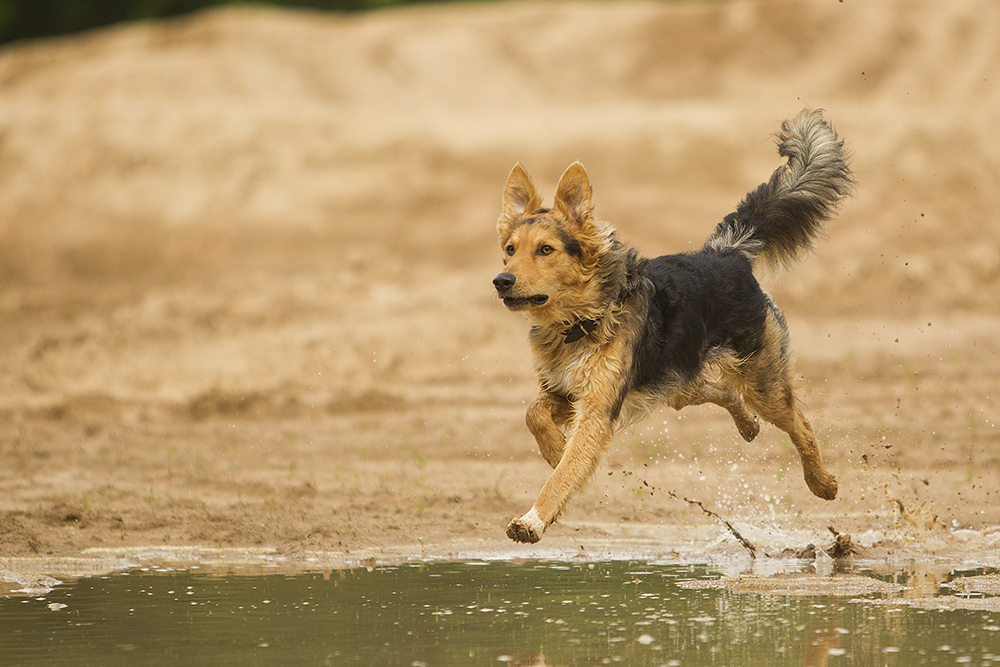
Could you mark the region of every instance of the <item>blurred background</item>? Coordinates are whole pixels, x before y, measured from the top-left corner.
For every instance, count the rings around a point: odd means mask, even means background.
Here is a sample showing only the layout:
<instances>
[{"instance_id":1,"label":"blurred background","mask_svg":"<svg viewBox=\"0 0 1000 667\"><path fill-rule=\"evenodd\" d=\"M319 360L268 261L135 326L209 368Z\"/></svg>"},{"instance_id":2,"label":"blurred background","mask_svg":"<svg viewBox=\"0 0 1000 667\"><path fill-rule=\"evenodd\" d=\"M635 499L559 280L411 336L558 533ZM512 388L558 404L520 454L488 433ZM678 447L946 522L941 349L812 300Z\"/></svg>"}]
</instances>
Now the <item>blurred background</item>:
<instances>
[{"instance_id":1,"label":"blurred background","mask_svg":"<svg viewBox=\"0 0 1000 667\"><path fill-rule=\"evenodd\" d=\"M721 218L780 164L773 140L781 122L805 107L822 108L851 148L859 188L808 261L768 286L788 317L811 416L841 482L842 499L818 506L803 487L789 443L771 428L750 446L711 407L663 413L623 438L607 465L619 472L652 460L649 483L677 490L719 488L716 507L751 516L833 516L896 523L913 507L966 522L1000 520L990 496L1000 474L997 397L1000 393L1000 81L1000 6L991 0L720 0L444 3L385 7L390 2L227 3L0 1L0 284L0 535L0 550L69 550L104 539L337 546L426 536L497 535L505 519L522 513L548 472L523 426L523 406L534 394L524 320L499 306L489 284L499 265L494 223L510 166L520 160L547 196L567 164L582 159L594 184L597 212L646 255L696 250ZM673 521L686 510L664 497L645 497L622 475L598 477L565 520Z\"/></svg>"},{"instance_id":2,"label":"blurred background","mask_svg":"<svg viewBox=\"0 0 1000 667\"><path fill-rule=\"evenodd\" d=\"M126 21L145 21L177 16L208 7L227 5L269 5L293 8L305 8L330 11L354 11L369 10L405 4L418 4L427 0L168 0L108 0L104 2L89 0L1 0L0 5L0 42L74 33Z\"/></svg>"}]
</instances>

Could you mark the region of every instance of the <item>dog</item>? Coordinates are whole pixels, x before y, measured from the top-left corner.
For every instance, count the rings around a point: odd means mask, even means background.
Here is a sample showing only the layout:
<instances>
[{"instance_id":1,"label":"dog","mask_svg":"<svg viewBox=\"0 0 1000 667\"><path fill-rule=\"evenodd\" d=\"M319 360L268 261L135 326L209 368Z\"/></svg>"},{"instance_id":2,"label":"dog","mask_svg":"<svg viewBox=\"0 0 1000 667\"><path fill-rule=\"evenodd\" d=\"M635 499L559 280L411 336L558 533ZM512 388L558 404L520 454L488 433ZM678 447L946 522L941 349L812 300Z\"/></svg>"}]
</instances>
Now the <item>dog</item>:
<instances>
[{"instance_id":1,"label":"dog","mask_svg":"<svg viewBox=\"0 0 1000 667\"><path fill-rule=\"evenodd\" d=\"M507 309L524 313L531 324L529 340L540 393L526 411L526 423L544 459L554 469L529 511L509 524L505 534L515 542L534 543L561 514L567 502L593 474L617 431L641 419L662 403L678 410L691 405L713 403L729 411L741 436L749 443L759 432L758 416L789 434L801 460L805 482L813 494L828 501L837 497L837 481L825 468L811 427L793 389L792 362L785 318L755 277L765 272L791 268L806 255L854 184L844 143L819 110L805 111L781 124L777 152L788 160L720 222L699 251L646 259L619 239L613 226L594 217L591 183L581 163L570 164L558 183L552 208L545 208L528 174L518 162L508 176L497 228L504 266L492 283Z\"/></svg>"}]
</instances>

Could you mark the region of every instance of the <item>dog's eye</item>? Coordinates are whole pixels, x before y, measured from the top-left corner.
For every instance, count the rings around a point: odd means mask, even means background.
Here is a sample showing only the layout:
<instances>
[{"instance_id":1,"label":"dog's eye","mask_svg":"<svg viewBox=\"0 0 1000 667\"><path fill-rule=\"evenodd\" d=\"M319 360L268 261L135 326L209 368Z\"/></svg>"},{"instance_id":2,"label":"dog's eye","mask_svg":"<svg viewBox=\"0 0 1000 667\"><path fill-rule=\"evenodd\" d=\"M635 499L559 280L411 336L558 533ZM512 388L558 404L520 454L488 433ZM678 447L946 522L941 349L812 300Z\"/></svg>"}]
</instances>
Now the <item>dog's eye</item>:
<instances>
[{"instance_id":1,"label":"dog's eye","mask_svg":"<svg viewBox=\"0 0 1000 667\"><path fill-rule=\"evenodd\" d=\"M538 254L543 255L548 255L552 254L555 250L553 246L545 244L538 248Z\"/></svg>"},{"instance_id":2,"label":"dog's eye","mask_svg":"<svg viewBox=\"0 0 1000 667\"><path fill-rule=\"evenodd\" d=\"M515 248L513 244L510 244L505 247L505 251L508 256L512 256L515 252Z\"/></svg>"}]
</instances>

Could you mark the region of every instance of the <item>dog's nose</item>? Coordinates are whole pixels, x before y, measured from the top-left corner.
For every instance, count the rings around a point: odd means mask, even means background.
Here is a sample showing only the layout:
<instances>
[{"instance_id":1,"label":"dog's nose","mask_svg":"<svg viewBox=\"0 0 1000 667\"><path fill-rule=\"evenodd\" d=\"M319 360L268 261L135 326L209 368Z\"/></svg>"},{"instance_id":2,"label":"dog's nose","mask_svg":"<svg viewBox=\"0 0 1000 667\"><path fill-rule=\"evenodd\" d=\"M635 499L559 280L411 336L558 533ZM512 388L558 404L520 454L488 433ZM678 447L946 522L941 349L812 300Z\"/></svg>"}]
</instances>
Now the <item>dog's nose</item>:
<instances>
[{"instance_id":1,"label":"dog's nose","mask_svg":"<svg viewBox=\"0 0 1000 667\"><path fill-rule=\"evenodd\" d=\"M504 272L499 274L493 279L493 283L496 289L499 291L510 289L516 282L516 277L512 274Z\"/></svg>"}]
</instances>

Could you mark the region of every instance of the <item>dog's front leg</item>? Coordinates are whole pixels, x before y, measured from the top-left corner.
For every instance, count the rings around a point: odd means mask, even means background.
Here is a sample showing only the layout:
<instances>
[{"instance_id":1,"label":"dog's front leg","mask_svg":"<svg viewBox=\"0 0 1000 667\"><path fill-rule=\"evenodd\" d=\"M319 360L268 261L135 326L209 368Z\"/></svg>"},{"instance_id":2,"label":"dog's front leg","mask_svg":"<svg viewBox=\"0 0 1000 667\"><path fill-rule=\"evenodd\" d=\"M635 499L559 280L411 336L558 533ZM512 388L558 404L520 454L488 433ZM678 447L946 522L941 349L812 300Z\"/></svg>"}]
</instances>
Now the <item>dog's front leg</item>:
<instances>
[{"instance_id":1,"label":"dog's front leg","mask_svg":"<svg viewBox=\"0 0 1000 667\"><path fill-rule=\"evenodd\" d=\"M566 439L561 429L573 415L573 407L569 400L564 396L542 389L538 397L529 407L526 413L526 424L536 441L542 455L551 467L555 468L562 458L566 445Z\"/></svg>"},{"instance_id":2,"label":"dog's front leg","mask_svg":"<svg viewBox=\"0 0 1000 667\"><path fill-rule=\"evenodd\" d=\"M579 489L594 472L602 456L611 443L613 432L612 419L603 411L585 411L578 421L566 445L565 451L532 507L525 515L509 524L506 533L513 541L533 543L538 541L547 527L558 517L569 498Z\"/></svg>"}]
</instances>

